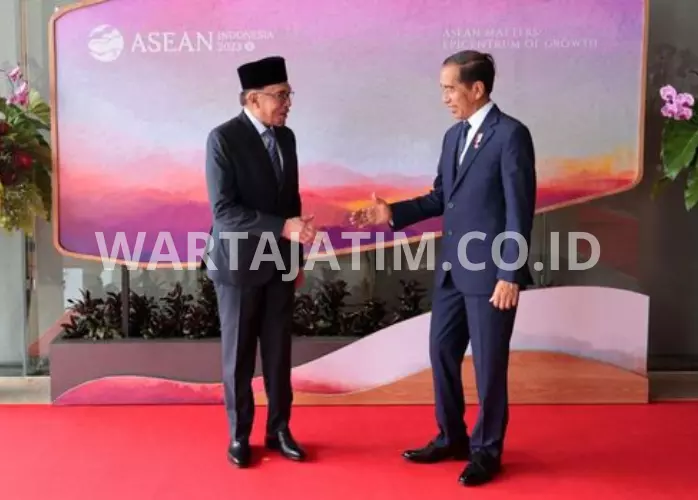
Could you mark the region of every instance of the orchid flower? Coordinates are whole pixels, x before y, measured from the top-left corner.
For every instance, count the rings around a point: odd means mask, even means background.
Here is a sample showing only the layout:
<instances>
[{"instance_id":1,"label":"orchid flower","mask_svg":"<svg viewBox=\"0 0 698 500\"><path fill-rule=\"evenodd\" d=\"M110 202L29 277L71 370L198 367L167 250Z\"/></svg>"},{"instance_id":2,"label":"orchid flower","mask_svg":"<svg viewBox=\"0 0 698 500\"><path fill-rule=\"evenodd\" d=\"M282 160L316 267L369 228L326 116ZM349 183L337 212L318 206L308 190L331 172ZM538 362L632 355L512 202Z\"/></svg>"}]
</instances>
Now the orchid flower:
<instances>
[{"instance_id":1,"label":"orchid flower","mask_svg":"<svg viewBox=\"0 0 698 500\"><path fill-rule=\"evenodd\" d=\"M28 84L24 78L21 68L18 66L9 71L0 70L0 72L5 73L12 89L11 95L7 99L7 104L23 107L28 106L30 90Z\"/></svg>"},{"instance_id":2,"label":"orchid flower","mask_svg":"<svg viewBox=\"0 0 698 500\"><path fill-rule=\"evenodd\" d=\"M666 85L660 89L659 93L665 104L661 109L661 112L664 117L680 121L689 120L693 117L693 106L695 102L694 96L688 93L678 93L676 89L670 85Z\"/></svg>"}]
</instances>

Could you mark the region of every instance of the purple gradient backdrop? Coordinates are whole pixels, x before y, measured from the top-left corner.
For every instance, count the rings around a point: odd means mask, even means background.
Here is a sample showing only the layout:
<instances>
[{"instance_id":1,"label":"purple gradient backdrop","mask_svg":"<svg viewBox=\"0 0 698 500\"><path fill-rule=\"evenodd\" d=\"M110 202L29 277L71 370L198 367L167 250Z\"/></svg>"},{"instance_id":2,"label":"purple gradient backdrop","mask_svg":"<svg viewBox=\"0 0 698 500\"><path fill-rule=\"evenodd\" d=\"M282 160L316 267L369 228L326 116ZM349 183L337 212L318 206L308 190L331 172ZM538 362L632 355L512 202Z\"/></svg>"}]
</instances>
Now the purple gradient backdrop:
<instances>
[{"instance_id":1,"label":"purple gradient backdrop","mask_svg":"<svg viewBox=\"0 0 698 500\"><path fill-rule=\"evenodd\" d=\"M302 187L329 184L305 174L311 164L329 165L328 178L335 169L370 175L415 177L420 180L392 186L382 183L342 186L354 189L338 202L336 194L324 202L339 210L370 196L371 190L395 188L388 196L397 197L414 193L414 182L428 190L443 134L453 121L440 103L437 72L444 57L458 49L444 34L469 30L514 29L535 32L538 48L488 48L485 32L476 37L496 58L499 72L494 97L503 110L525 121L533 132L539 158L539 177L559 181L570 173L560 166L567 160L583 160L595 165L599 156L615 159L604 175L611 176L638 170L645 0L526 0L409 0L381 2L370 0L323 2L300 0L282 2L157 0L110 0L68 12L56 21L56 70L59 190L57 236L59 250L79 256L100 257L94 233L103 230L109 249L117 232L124 231L132 249L138 230L149 234L140 259L148 262L158 231L171 231L181 260L185 258L187 232L208 230L210 215L205 197L203 148L208 130L239 112L236 66L251 59L279 52L288 59L290 79L297 93L289 123L298 136ZM136 35L151 32L241 31L271 32L271 39L254 40L254 50L237 52L143 53L130 51ZM125 46L119 57L109 63L96 60L87 48L93 28L107 24L120 32ZM551 42L562 39L596 39L594 48L551 48ZM347 227L344 220L337 218L324 222L333 233ZM415 231L439 231L440 221L434 219ZM571 201L580 194L556 193L556 199ZM331 239L335 249L347 244L340 239ZM471 44L475 37L461 36L460 43ZM323 190L313 186L313 195L323 195Z\"/></svg>"}]
</instances>

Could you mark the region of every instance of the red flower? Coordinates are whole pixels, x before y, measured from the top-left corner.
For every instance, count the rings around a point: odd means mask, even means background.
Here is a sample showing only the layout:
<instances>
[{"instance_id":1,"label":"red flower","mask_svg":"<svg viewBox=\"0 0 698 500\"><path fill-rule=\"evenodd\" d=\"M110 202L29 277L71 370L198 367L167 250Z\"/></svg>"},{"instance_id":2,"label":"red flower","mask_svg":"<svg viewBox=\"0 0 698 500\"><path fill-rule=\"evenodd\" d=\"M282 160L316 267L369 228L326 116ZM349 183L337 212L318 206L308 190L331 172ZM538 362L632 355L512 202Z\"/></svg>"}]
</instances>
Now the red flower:
<instances>
[{"instance_id":1,"label":"red flower","mask_svg":"<svg viewBox=\"0 0 698 500\"><path fill-rule=\"evenodd\" d=\"M33 161L30 155L24 152L19 152L15 153L14 158L14 162L16 167L27 169L31 167Z\"/></svg>"},{"instance_id":2,"label":"red flower","mask_svg":"<svg viewBox=\"0 0 698 500\"><path fill-rule=\"evenodd\" d=\"M0 136L6 135L9 132L10 128L9 124L7 122L1 121L0 122Z\"/></svg>"}]
</instances>

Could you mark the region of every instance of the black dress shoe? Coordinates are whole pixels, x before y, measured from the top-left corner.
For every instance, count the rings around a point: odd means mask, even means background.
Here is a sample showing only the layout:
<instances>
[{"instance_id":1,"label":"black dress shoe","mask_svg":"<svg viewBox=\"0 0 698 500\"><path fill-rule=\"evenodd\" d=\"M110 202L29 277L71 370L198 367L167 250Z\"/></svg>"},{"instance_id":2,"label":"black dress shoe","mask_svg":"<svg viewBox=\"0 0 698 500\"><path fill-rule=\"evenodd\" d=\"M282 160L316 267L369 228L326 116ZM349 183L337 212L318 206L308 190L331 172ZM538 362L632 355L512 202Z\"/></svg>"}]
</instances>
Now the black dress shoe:
<instances>
[{"instance_id":1,"label":"black dress shoe","mask_svg":"<svg viewBox=\"0 0 698 500\"><path fill-rule=\"evenodd\" d=\"M466 440L461 443L448 445L440 445L432 441L423 448L408 450L403 453L403 457L413 462L426 464L439 462L447 460L468 460L470 455L469 450L469 444Z\"/></svg>"},{"instance_id":2,"label":"black dress shoe","mask_svg":"<svg viewBox=\"0 0 698 500\"><path fill-rule=\"evenodd\" d=\"M237 440L230 443L228 450L228 458L232 463L241 468L249 466L251 453L249 442L245 440Z\"/></svg>"},{"instance_id":3,"label":"black dress shoe","mask_svg":"<svg viewBox=\"0 0 698 500\"><path fill-rule=\"evenodd\" d=\"M288 430L278 432L274 435L267 435L265 441L265 445L268 449L278 451L286 458L297 461L303 461L306 457L305 451L297 444Z\"/></svg>"},{"instance_id":4,"label":"black dress shoe","mask_svg":"<svg viewBox=\"0 0 698 500\"><path fill-rule=\"evenodd\" d=\"M491 481L498 475L501 470L501 460L484 453L474 453L470 462L465 468L459 478L459 482L465 486L478 486Z\"/></svg>"}]
</instances>

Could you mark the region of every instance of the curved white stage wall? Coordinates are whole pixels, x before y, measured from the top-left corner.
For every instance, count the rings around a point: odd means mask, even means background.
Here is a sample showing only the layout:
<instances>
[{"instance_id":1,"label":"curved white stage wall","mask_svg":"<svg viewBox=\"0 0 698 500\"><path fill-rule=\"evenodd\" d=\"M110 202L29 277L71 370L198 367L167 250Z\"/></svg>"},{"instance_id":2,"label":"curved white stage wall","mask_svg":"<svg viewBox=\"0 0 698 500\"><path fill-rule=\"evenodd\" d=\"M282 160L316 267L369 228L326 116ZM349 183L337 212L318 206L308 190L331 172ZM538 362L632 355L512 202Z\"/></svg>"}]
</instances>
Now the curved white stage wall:
<instances>
[{"instance_id":1,"label":"curved white stage wall","mask_svg":"<svg viewBox=\"0 0 698 500\"><path fill-rule=\"evenodd\" d=\"M644 295L616 289L596 287L557 287L523 292L514 332L510 379L510 394L513 403L646 402L648 395L645 363L647 346L649 299ZM293 383L297 404L409 404L433 402L428 343L430 314L424 314L380 331L293 369ZM220 383L203 384L138 376L119 376L102 378L84 383L62 394L55 402L59 404L121 404L145 402L172 402L213 403L222 402L222 389ZM471 361L468 351L463 369L466 394L476 402ZM259 402L264 403L262 380L258 378L254 382Z\"/></svg>"}]
</instances>

